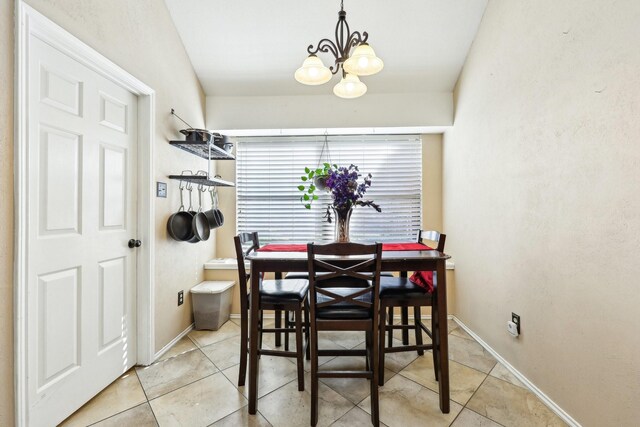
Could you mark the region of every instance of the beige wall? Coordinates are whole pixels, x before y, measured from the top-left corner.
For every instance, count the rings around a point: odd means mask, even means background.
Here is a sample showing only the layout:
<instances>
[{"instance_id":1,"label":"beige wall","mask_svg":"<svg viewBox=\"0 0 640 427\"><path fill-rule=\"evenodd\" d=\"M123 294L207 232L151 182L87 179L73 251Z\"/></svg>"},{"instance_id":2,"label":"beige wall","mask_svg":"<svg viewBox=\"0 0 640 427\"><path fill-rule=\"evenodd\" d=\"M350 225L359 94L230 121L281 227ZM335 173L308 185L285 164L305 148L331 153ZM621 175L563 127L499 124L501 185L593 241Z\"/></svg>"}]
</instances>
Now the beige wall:
<instances>
[{"instance_id":1,"label":"beige wall","mask_svg":"<svg viewBox=\"0 0 640 427\"><path fill-rule=\"evenodd\" d=\"M422 172L423 176L422 183L423 190L422 211L422 223L423 229L430 230L436 230L444 232L442 218L442 147L443 139L441 134L429 134L421 136L423 153L422 160Z\"/></svg>"},{"instance_id":2,"label":"beige wall","mask_svg":"<svg viewBox=\"0 0 640 427\"><path fill-rule=\"evenodd\" d=\"M159 0L27 0L30 5L154 89L156 93L155 175L157 180L168 182L166 175L185 169L204 168L203 161L169 146L168 139L178 135L176 131L182 126L168 114L172 107L194 126L203 126L205 97L163 1ZM13 69L13 0L0 1L0 214L3 219L0 238L4 244L0 246L0 293L0 347L0 425L13 425L13 347L12 282L13 200L12 165L13 161L12 107ZM191 323L191 305L188 297L183 306L177 307L177 292L181 289L187 290L203 278L202 263L214 255L215 240L195 245L168 241L165 229L166 219L179 204L175 183L169 182L169 199L156 199L156 302L156 350L160 349Z\"/></svg>"},{"instance_id":3,"label":"beige wall","mask_svg":"<svg viewBox=\"0 0 640 427\"><path fill-rule=\"evenodd\" d=\"M437 126L450 126L453 122L453 98L451 92L429 92L431 93L372 94L356 99L345 100L331 94L323 95L293 96L244 96L230 97L208 96L206 104L207 112L207 127L214 129L238 130L255 129L349 128Z\"/></svg>"},{"instance_id":4,"label":"beige wall","mask_svg":"<svg viewBox=\"0 0 640 427\"><path fill-rule=\"evenodd\" d=\"M0 394L0 426L10 426L14 424L13 395L13 264L13 83L14 50L13 21L13 1L0 1L0 215L3 219L0 228L0 299Z\"/></svg>"},{"instance_id":5,"label":"beige wall","mask_svg":"<svg viewBox=\"0 0 640 427\"><path fill-rule=\"evenodd\" d=\"M444 136L444 222L448 237L447 244L456 261L456 315L583 426L635 426L640 418L640 341L638 311L640 303L638 250L640 246L640 65L640 1L617 1L575 0L557 1L491 0L457 86L454 128ZM518 339L511 338L504 328L512 310L522 316L522 336Z\"/></svg>"}]
</instances>

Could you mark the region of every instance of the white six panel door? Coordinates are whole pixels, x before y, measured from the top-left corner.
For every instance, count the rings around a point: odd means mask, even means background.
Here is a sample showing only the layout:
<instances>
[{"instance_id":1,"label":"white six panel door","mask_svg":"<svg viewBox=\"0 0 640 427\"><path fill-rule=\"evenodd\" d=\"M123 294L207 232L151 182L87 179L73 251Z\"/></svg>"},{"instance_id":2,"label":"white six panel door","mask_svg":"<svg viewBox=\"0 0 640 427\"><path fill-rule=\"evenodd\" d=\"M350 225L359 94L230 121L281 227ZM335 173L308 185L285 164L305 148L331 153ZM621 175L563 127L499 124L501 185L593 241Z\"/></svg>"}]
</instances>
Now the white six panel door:
<instances>
[{"instance_id":1,"label":"white six panel door","mask_svg":"<svg viewBox=\"0 0 640 427\"><path fill-rule=\"evenodd\" d=\"M57 424L76 410L134 364L136 360L135 327L136 251L127 247L128 240L136 237L136 163L137 97L32 35L30 39L28 97L29 108L28 147L28 273L27 334L29 425L48 426Z\"/></svg>"}]
</instances>

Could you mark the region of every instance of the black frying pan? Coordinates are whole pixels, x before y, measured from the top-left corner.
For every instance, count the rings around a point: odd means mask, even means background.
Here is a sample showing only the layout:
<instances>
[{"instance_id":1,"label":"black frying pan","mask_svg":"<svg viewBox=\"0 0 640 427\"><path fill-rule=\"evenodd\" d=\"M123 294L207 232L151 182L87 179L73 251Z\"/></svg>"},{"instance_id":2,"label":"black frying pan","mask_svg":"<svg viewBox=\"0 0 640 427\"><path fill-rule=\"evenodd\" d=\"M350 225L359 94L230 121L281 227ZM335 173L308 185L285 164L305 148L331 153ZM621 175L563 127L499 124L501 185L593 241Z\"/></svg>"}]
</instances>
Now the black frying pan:
<instances>
[{"instance_id":1,"label":"black frying pan","mask_svg":"<svg viewBox=\"0 0 640 427\"><path fill-rule=\"evenodd\" d=\"M197 212L193 217L192 225L192 229L194 236L195 241L189 240L193 243L200 241L205 241L209 239L210 235L210 230L209 222L206 215L202 210L202 193L206 190L201 185L198 189L199 197L199 208Z\"/></svg>"},{"instance_id":2,"label":"black frying pan","mask_svg":"<svg viewBox=\"0 0 640 427\"><path fill-rule=\"evenodd\" d=\"M192 220L189 226L191 229L191 233L190 238L186 240L187 242L192 243L196 243L200 241L194 232L193 225L194 219L198 212L194 210L192 200L192 192L193 190L191 184L187 184L187 189L189 193L189 204L188 213L192 215Z\"/></svg>"},{"instance_id":3,"label":"black frying pan","mask_svg":"<svg viewBox=\"0 0 640 427\"><path fill-rule=\"evenodd\" d=\"M178 241L189 241L193 236L192 221L193 223L193 215L184 209L183 194L184 187L180 186L180 193L181 205L178 211L170 216L167 223L167 230L170 237Z\"/></svg>"},{"instance_id":4,"label":"black frying pan","mask_svg":"<svg viewBox=\"0 0 640 427\"><path fill-rule=\"evenodd\" d=\"M211 189L210 193L212 205L211 209L205 212L206 217L207 217L210 228L214 229L223 225L224 223L224 217L222 213L218 208L218 198L217 191Z\"/></svg>"}]
</instances>

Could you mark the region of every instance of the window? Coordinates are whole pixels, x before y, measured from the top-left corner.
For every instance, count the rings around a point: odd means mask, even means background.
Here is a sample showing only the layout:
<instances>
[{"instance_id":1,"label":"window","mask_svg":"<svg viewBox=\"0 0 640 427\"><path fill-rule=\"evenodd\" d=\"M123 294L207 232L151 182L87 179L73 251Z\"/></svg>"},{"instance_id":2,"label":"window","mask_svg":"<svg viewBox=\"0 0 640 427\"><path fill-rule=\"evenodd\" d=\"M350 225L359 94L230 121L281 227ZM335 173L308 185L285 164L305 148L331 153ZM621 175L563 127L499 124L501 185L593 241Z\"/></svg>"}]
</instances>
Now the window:
<instances>
[{"instance_id":1,"label":"window","mask_svg":"<svg viewBox=\"0 0 640 427\"><path fill-rule=\"evenodd\" d=\"M238 139L236 171L237 199L237 232L259 231L261 243L327 241L333 240L334 223L329 224L323 217L331 197L329 193L316 192L321 198L314 202L311 210L306 210L300 200L301 193L297 188L306 167L315 168L319 163L325 136L301 136L297 137L244 137ZM421 225L422 163L422 147L419 135L359 135L355 136L332 136L328 138L330 161L340 166L357 165L363 174L372 173L372 184L364 199L373 199L382 209L381 214L368 207L355 207L351 220L351 241L413 241ZM327 161L326 150L321 161Z\"/></svg>"}]
</instances>

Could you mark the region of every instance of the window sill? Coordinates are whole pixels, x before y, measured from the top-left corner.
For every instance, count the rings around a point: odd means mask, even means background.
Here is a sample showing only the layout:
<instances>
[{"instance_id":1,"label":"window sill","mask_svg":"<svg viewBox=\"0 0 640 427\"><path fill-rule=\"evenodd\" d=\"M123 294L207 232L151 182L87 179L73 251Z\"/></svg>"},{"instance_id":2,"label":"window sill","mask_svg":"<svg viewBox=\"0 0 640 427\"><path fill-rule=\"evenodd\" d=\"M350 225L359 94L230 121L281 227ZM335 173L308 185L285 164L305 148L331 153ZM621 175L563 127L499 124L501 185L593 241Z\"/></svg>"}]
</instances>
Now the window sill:
<instances>
[{"instance_id":1,"label":"window sill","mask_svg":"<svg viewBox=\"0 0 640 427\"><path fill-rule=\"evenodd\" d=\"M217 258L210 260L204 264L204 270L237 270L237 260L234 258ZM251 265L247 263L245 265L248 269Z\"/></svg>"}]
</instances>

